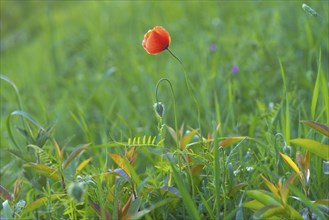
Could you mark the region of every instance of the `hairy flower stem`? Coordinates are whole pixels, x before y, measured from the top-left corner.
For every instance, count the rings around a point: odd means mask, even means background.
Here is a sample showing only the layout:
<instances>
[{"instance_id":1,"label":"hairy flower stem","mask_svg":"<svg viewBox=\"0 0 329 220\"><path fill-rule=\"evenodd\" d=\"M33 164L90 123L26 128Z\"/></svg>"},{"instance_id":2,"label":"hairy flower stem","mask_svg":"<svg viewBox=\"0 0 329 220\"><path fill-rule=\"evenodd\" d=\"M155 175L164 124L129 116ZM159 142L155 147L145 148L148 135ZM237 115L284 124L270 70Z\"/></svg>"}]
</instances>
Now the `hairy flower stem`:
<instances>
[{"instance_id":1,"label":"hairy flower stem","mask_svg":"<svg viewBox=\"0 0 329 220\"><path fill-rule=\"evenodd\" d=\"M178 129L177 116L176 107L175 96L173 88L171 83L169 79L165 78L161 78L156 85L155 90L156 105L159 104L160 104L158 100L158 89L160 84L165 81L169 84L171 91L173 99L174 111L175 130L176 136L176 145L178 152L180 149L179 138ZM163 131L164 126L162 123L162 117L159 117L158 115L158 125L160 136L160 138L162 138L164 136ZM171 184L172 175L172 171L170 171L169 175L168 186L172 185ZM180 157L178 157L178 161L180 169L181 169L181 161ZM161 158L161 162L163 159L163 155ZM161 126L160 124L161 122Z\"/></svg>"},{"instance_id":2,"label":"hairy flower stem","mask_svg":"<svg viewBox=\"0 0 329 220\"><path fill-rule=\"evenodd\" d=\"M178 139L179 141L178 130L177 116L176 107L175 96L174 91L172 85L169 79L165 78L161 78L156 85L155 89L156 103L159 103L158 98L158 89L160 84L164 81L165 81L169 84L171 91L173 99L174 111L175 131L176 129L176 139L177 147L179 150L179 146ZM162 126L161 124L160 129ZM162 123L162 118L161 121Z\"/></svg>"},{"instance_id":3,"label":"hairy flower stem","mask_svg":"<svg viewBox=\"0 0 329 220\"><path fill-rule=\"evenodd\" d=\"M186 69L184 65L180 59L168 48L167 47L168 52L180 63L184 71L184 75L186 84L188 89L189 94L191 95L197 107L198 123L199 129L201 134L202 134L201 127L201 118L200 107L199 103L196 98L193 92L192 91L190 84L190 81L188 77Z\"/></svg>"}]
</instances>

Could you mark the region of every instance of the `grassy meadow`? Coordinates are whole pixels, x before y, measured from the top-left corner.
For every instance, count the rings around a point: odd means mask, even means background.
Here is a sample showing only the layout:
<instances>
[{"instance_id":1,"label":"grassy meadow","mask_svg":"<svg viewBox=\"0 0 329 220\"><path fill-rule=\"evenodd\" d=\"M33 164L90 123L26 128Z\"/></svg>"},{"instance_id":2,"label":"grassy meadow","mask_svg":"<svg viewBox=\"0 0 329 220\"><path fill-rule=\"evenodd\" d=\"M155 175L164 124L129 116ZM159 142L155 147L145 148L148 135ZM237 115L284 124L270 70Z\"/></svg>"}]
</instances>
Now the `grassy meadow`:
<instances>
[{"instance_id":1,"label":"grassy meadow","mask_svg":"<svg viewBox=\"0 0 329 220\"><path fill-rule=\"evenodd\" d=\"M329 1L42 1L16 1L2 0L1 4L0 81L1 112L0 117L0 195L1 219L250 219L329 219L329 101L328 97L329 47ZM157 55L150 55L142 47L144 34L158 24L163 26L171 35L170 51L164 51ZM153 109L157 101L165 105L163 115Z\"/></svg>"}]
</instances>

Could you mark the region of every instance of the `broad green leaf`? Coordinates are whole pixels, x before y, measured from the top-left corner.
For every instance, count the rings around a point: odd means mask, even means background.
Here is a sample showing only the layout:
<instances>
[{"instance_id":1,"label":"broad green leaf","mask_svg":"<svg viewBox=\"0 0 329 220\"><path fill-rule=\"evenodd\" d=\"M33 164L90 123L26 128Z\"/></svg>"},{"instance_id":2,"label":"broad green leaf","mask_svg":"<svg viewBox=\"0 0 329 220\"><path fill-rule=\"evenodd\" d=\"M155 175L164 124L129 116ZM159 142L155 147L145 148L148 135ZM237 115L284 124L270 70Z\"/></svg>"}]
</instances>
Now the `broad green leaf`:
<instances>
[{"instance_id":1,"label":"broad green leaf","mask_svg":"<svg viewBox=\"0 0 329 220\"><path fill-rule=\"evenodd\" d=\"M290 219L299 220L303 220L303 218L299 212L291 206L287 204L286 205L285 207L288 211L287 215L288 214L287 218Z\"/></svg>"},{"instance_id":2,"label":"broad green leaf","mask_svg":"<svg viewBox=\"0 0 329 220\"><path fill-rule=\"evenodd\" d=\"M255 211L264 207L264 204L260 202L257 200L250 200L252 201L245 202L243 205L244 208L248 208L253 210Z\"/></svg>"},{"instance_id":3,"label":"broad green leaf","mask_svg":"<svg viewBox=\"0 0 329 220\"><path fill-rule=\"evenodd\" d=\"M119 155L117 154L110 154L112 153L109 154L110 156L117 165L124 170L129 177L131 177L131 174L128 168L125 163L123 158Z\"/></svg>"},{"instance_id":4,"label":"broad green leaf","mask_svg":"<svg viewBox=\"0 0 329 220\"><path fill-rule=\"evenodd\" d=\"M329 145L327 144L322 144L319 142L315 141L311 139L303 139L299 138L297 139L293 139L289 142L300 146L305 148L311 152L311 153L315 154L320 157L326 160L329 160Z\"/></svg>"},{"instance_id":5,"label":"broad green leaf","mask_svg":"<svg viewBox=\"0 0 329 220\"><path fill-rule=\"evenodd\" d=\"M65 161L63 165L63 169L66 169L69 164L84 150L90 145L88 144L84 144L79 146L70 154L70 155Z\"/></svg>"},{"instance_id":6,"label":"broad green leaf","mask_svg":"<svg viewBox=\"0 0 329 220\"><path fill-rule=\"evenodd\" d=\"M25 213L31 212L32 211L44 205L48 202L58 199L62 198L63 197L67 195L65 194L54 194L47 197L44 197L40 198L25 206L25 208L23 208L20 214L23 215Z\"/></svg>"},{"instance_id":7,"label":"broad green leaf","mask_svg":"<svg viewBox=\"0 0 329 220\"><path fill-rule=\"evenodd\" d=\"M237 137L228 137L221 141L221 143L220 141L218 145L223 148L224 148L231 145L243 140L247 138L246 136L241 136Z\"/></svg>"},{"instance_id":8,"label":"broad green leaf","mask_svg":"<svg viewBox=\"0 0 329 220\"><path fill-rule=\"evenodd\" d=\"M265 205L280 205L280 201L279 203L274 197L275 196L263 190L249 190L245 192L247 193L246 194L251 197L255 199L261 203Z\"/></svg>"},{"instance_id":9,"label":"broad green leaf","mask_svg":"<svg viewBox=\"0 0 329 220\"><path fill-rule=\"evenodd\" d=\"M192 130L192 131L185 135L182 139L180 143L180 148L181 150L185 149L188 144L197 133L199 131L195 130Z\"/></svg>"},{"instance_id":10,"label":"broad green leaf","mask_svg":"<svg viewBox=\"0 0 329 220\"><path fill-rule=\"evenodd\" d=\"M312 212L316 214L321 219L326 219L326 218L322 212L317 208L315 204L306 197L303 193L299 191L300 190L292 185L290 185L288 186L290 190L293 194L297 196L298 197L293 197L296 199L302 202L303 203L312 210Z\"/></svg>"},{"instance_id":11,"label":"broad green leaf","mask_svg":"<svg viewBox=\"0 0 329 220\"><path fill-rule=\"evenodd\" d=\"M295 172L299 174L300 172L299 168L298 167L293 161L290 157L280 152L280 153L282 157L289 165Z\"/></svg>"},{"instance_id":12,"label":"broad green leaf","mask_svg":"<svg viewBox=\"0 0 329 220\"><path fill-rule=\"evenodd\" d=\"M59 181L60 179L60 177L58 173L58 170L50 167L46 165L42 164L28 163L29 164L25 164L24 167L31 169L39 174L51 179L55 181Z\"/></svg>"},{"instance_id":13,"label":"broad green leaf","mask_svg":"<svg viewBox=\"0 0 329 220\"><path fill-rule=\"evenodd\" d=\"M89 158L80 163L76 169L75 175L76 175L89 163L92 159L92 157Z\"/></svg>"},{"instance_id":14,"label":"broad green leaf","mask_svg":"<svg viewBox=\"0 0 329 220\"><path fill-rule=\"evenodd\" d=\"M308 120L302 120L301 122L306 125L307 125L312 128L326 136L329 137L329 128L325 125L314 121Z\"/></svg>"},{"instance_id":15,"label":"broad green leaf","mask_svg":"<svg viewBox=\"0 0 329 220\"><path fill-rule=\"evenodd\" d=\"M279 216L285 213L285 208L280 205L267 205L257 211L254 215L261 219L276 219L272 217L278 217L279 220L280 219Z\"/></svg>"}]
</instances>

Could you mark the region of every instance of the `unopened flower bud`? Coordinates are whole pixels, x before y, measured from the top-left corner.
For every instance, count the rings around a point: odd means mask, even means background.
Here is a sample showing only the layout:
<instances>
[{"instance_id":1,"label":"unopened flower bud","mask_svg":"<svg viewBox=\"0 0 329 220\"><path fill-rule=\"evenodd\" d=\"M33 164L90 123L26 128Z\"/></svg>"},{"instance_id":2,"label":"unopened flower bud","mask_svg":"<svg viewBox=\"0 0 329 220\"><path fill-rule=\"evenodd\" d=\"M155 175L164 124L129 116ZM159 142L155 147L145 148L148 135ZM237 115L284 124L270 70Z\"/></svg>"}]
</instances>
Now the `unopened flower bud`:
<instances>
[{"instance_id":1,"label":"unopened flower bud","mask_svg":"<svg viewBox=\"0 0 329 220\"><path fill-rule=\"evenodd\" d=\"M158 102L154 104L154 109L157 116L161 118L164 116L165 108L164 104L160 103L162 102Z\"/></svg>"},{"instance_id":2,"label":"unopened flower bud","mask_svg":"<svg viewBox=\"0 0 329 220\"><path fill-rule=\"evenodd\" d=\"M68 191L69 195L77 202L81 202L83 197L84 191L84 183L78 182L74 183L73 183L69 186Z\"/></svg>"},{"instance_id":3,"label":"unopened flower bud","mask_svg":"<svg viewBox=\"0 0 329 220\"><path fill-rule=\"evenodd\" d=\"M310 14L311 15L315 17L318 16L318 13L313 9L309 6L305 4L302 5L303 10Z\"/></svg>"}]
</instances>

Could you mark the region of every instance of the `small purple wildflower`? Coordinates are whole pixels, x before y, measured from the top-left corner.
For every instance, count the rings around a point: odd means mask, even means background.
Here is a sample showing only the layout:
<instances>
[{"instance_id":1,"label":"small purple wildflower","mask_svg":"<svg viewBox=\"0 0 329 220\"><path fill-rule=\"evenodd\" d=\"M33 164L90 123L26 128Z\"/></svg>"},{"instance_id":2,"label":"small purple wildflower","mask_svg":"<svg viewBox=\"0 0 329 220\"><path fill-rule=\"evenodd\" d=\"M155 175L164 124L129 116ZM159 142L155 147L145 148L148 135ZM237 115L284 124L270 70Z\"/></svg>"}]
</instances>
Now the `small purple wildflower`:
<instances>
[{"instance_id":1,"label":"small purple wildflower","mask_svg":"<svg viewBox=\"0 0 329 220\"><path fill-rule=\"evenodd\" d=\"M232 74L237 74L239 71L239 67L237 65L233 65L233 66L231 70Z\"/></svg>"},{"instance_id":2,"label":"small purple wildflower","mask_svg":"<svg viewBox=\"0 0 329 220\"><path fill-rule=\"evenodd\" d=\"M215 52L217 49L217 44L214 43L209 46L209 50L212 52Z\"/></svg>"}]
</instances>

